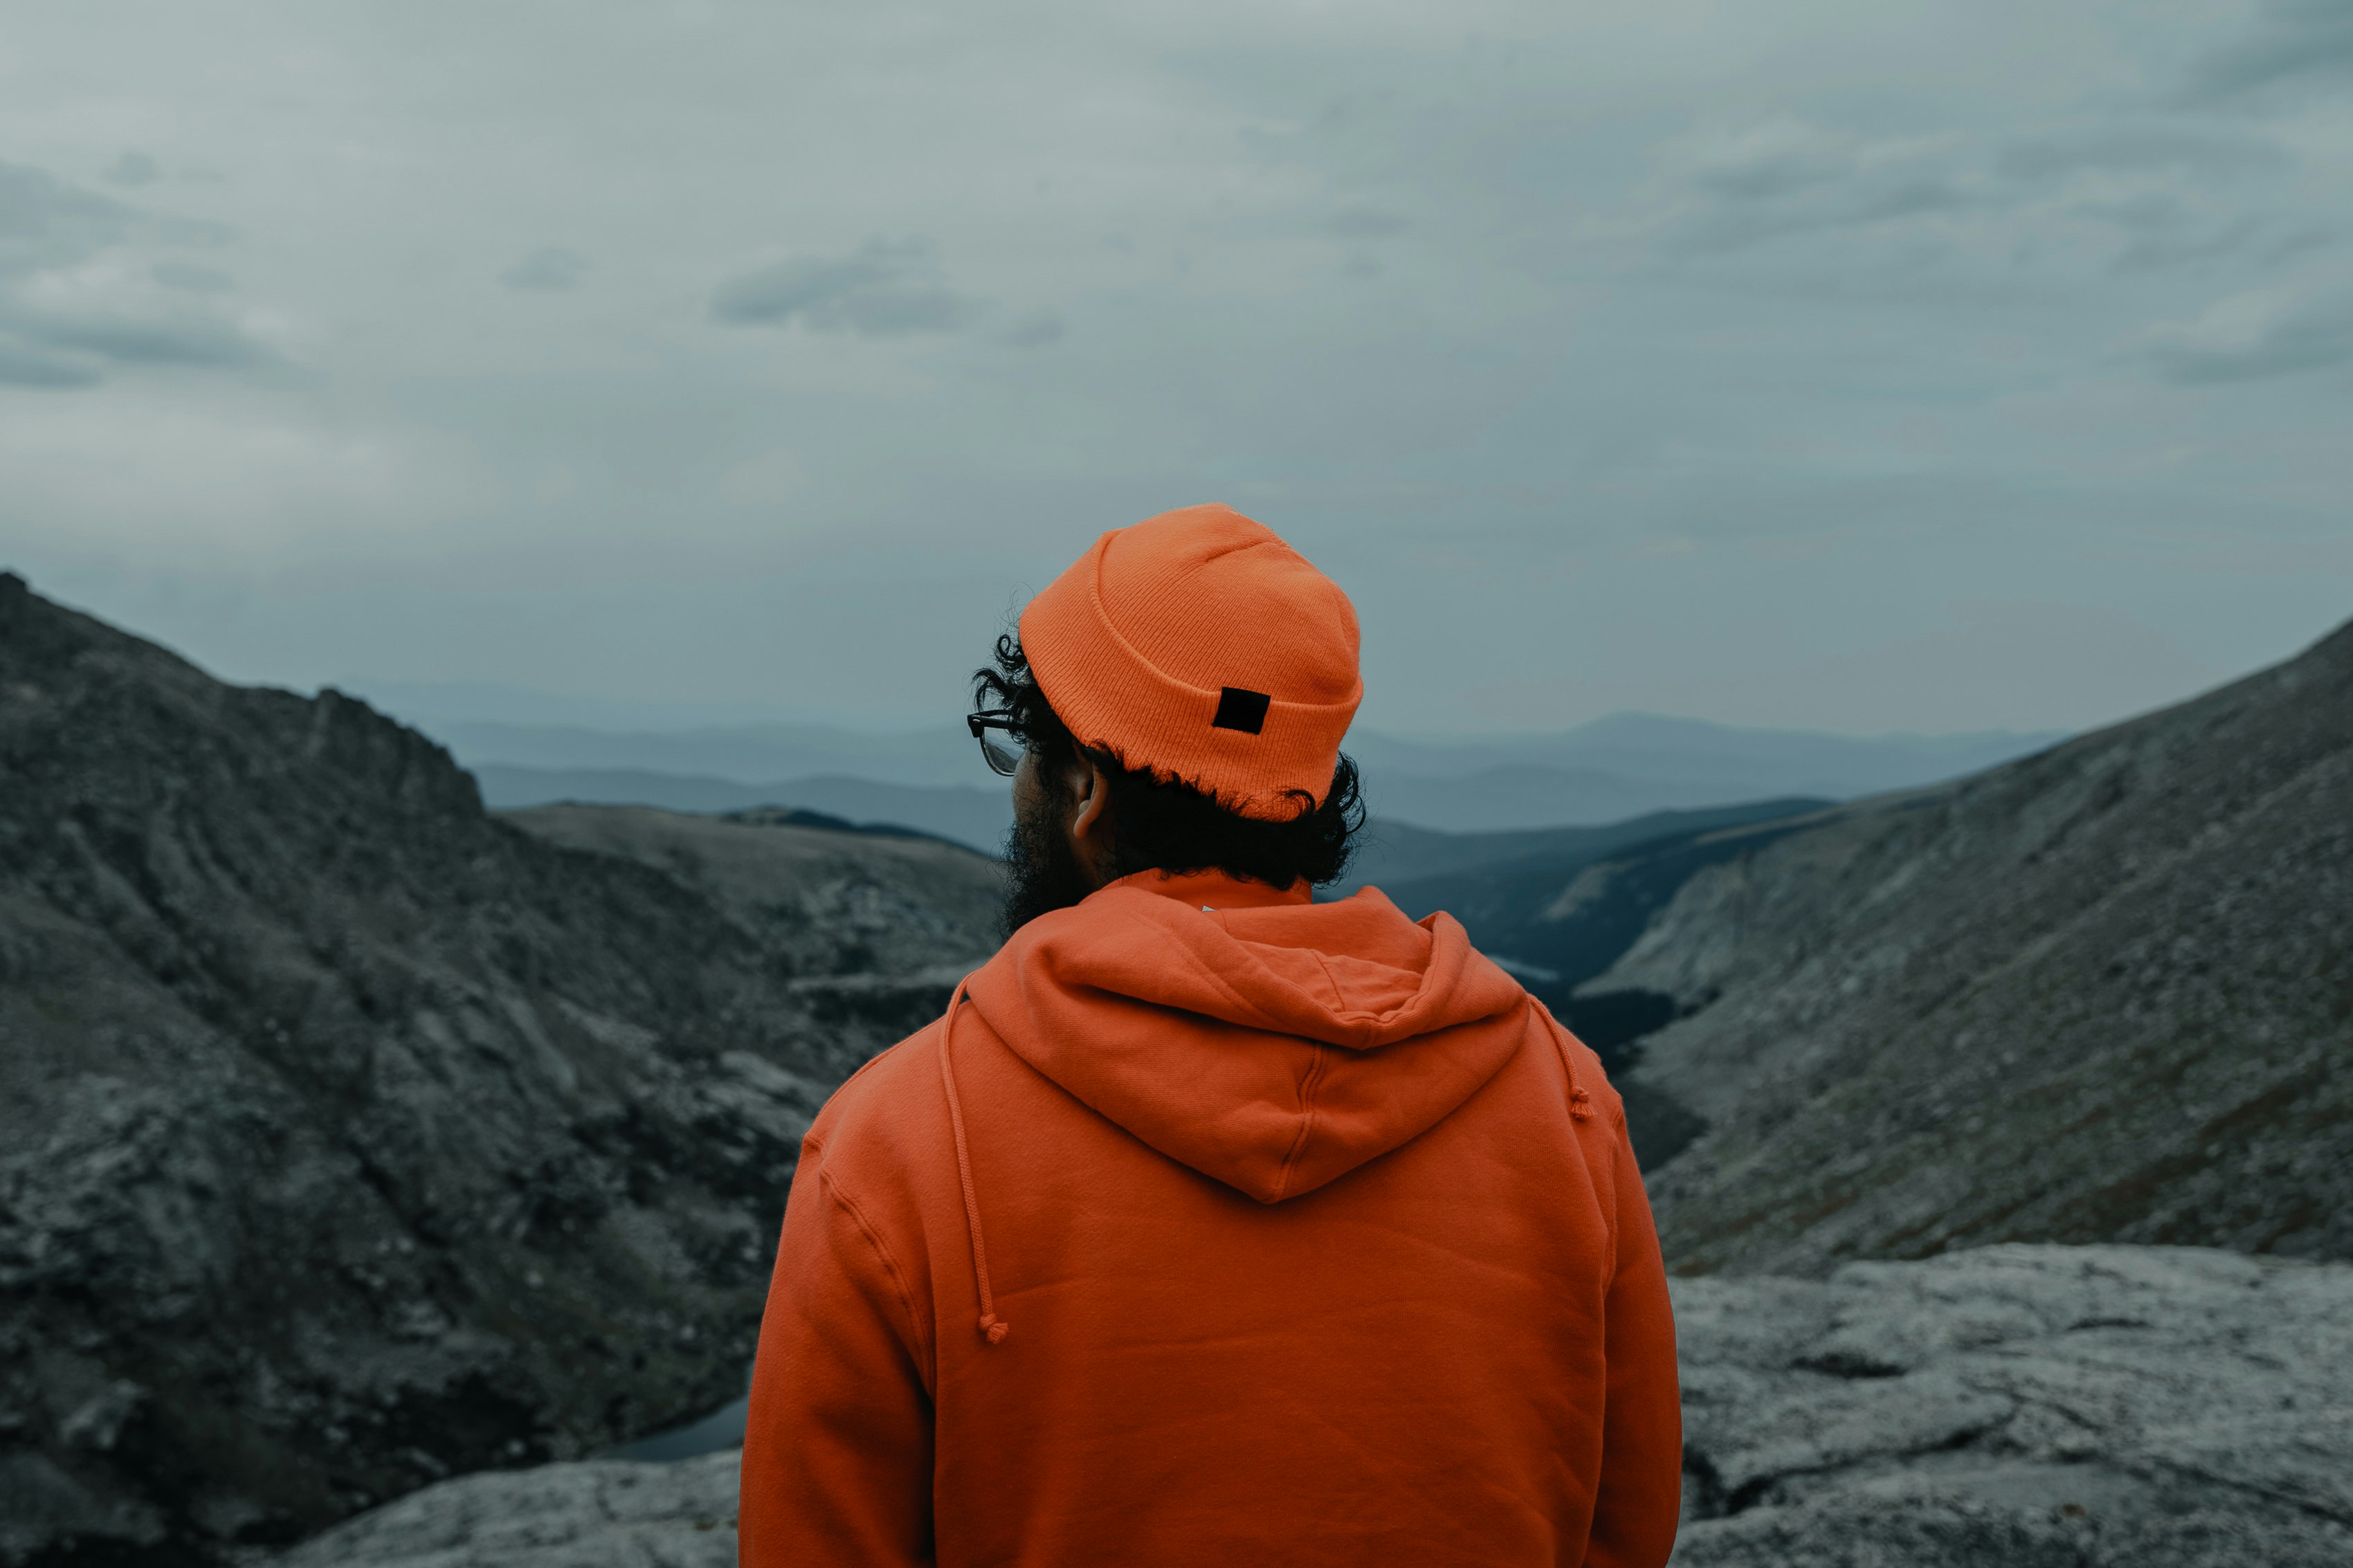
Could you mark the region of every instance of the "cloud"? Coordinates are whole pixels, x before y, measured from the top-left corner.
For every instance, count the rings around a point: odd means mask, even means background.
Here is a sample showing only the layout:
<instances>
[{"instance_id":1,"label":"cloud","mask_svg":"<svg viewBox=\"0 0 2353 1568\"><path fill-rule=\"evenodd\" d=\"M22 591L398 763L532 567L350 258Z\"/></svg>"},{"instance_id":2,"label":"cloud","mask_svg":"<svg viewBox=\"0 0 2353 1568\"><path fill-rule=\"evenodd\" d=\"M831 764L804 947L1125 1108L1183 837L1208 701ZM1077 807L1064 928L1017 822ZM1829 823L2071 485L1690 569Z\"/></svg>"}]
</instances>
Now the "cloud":
<instances>
[{"instance_id":1,"label":"cloud","mask_svg":"<svg viewBox=\"0 0 2353 1568\"><path fill-rule=\"evenodd\" d=\"M77 262L138 232L142 219L137 210L103 196L69 188L42 171L0 162L0 280L28 275L49 267Z\"/></svg>"},{"instance_id":2,"label":"cloud","mask_svg":"<svg viewBox=\"0 0 2353 1568\"><path fill-rule=\"evenodd\" d=\"M234 280L227 272L190 263L168 261L159 263L151 268L151 275L157 283L164 287L201 294L215 294L227 292L234 287Z\"/></svg>"},{"instance_id":3,"label":"cloud","mask_svg":"<svg viewBox=\"0 0 2353 1568\"><path fill-rule=\"evenodd\" d=\"M2278 255L2290 239L2287 206L2263 207L2297 166L2278 140L2245 126L2149 115L2067 121L2000 141L1965 132L1875 138L1783 115L1744 128L1692 133L1661 146L1647 235L1659 259L1720 263L1753 257L1817 284L1868 278L1894 289L1971 287L1988 292L2015 291L2037 275L2045 285L2071 271L2080 279L2207 267L2236 255ZM2307 223L2296 231L2308 246L2314 233Z\"/></svg>"},{"instance_id":4,"label":"cloud","mask_svg":"<svg viewBox=\"0 0 2353 1568\"><path fill-rule=\"evenodd\" d=\"M155 215L64 184L43 171L0 163L0 385L64 391L96 385L110 370L149 367L241 368L269 363L275 356L235 320L188 297L224 292L230 283L226 274L169 258L135 264L140 256L182 245L218 243L224 234L216 226Z\"/></svg>"},{"instance_id":5,"label":"cloud","mask_svg":"<svg viewBox=\"0 0 2353 1568\"><path fill-rule=\"evenodd\" d=\"M2112 226L2126 241L2114 259L2111 269L2119 274L2158 270L2169 268L2215 261L2248 248L2263 237L2263 223L2251 216L2213 218L2174 195L2161 190L2147 190L2121 198L2083 200L2069 209L2075 215Z\"/></svg>"},{"instance_id":6,"label":"cloud","mask_svg":"<svg viewBox=\"0 0 2353 1568\"><path fill-rule=\"evenodd\" d=\"M1029 348L1045 346L1060 341L1065 334L1065 323L1060 315L1050 311L1039 311L1024 318L1005 331L1002 341L1010 346Z\"/></svg>"},{"instance_id":7,"label":"cloud","mask_svg":"<svg viewBox=\"0 0 2353 1568\"><path fill-rule=\"evenodd\" d=\"M501 280L511 289L527 291L565 291L576 287L586 268L586 262L575 252L560 247L543 247L533 252L501 276Z\"/></svg>"},{"instance_id":8,"label":"cloud","mask_svg":"<svg viewBox=\"0 0 2353 1568\"><path fill-rule=\"evenodd\" d=\"M2353 293L2339 292L2301 298L2280 289L2243 291L2219 300L2190 321L2163 324L2147 335L2146 353L2165 378L2179 384L2198 385L2258 381L2327 369L2353 363Z\"/></svg>"},{"instance_id":9,"label":"cloud","mask_svg":"<svg viewBox=\"0 0 2353 1568\"><path fill-rule=\"evenodd\" d=\"M2237 39L2206 53L2189 68L2182 95L2189 103L2207 105L2274 99L2297 92L2353 85L2353 5L2344 0L2267 0L2253 26Z\"/></svg>"},{"instance_id":10,"label":"cloud","mask_svg":"<svg viewBox=\"0 0 2353 1568\"><path fill-rule=\"evenodd\" d=\"M1350 207L1335 214L1324 222L1327 231L1341 237L1361 239L1387 237L1405 231L1412 226L1411 220L1399 215L1366 207Z\"/></svg>"},{"instance_id":11,"label":"cloud","mask_svg":"<svg viewBox=\"0 0 2353 1568\"><path fill-rule=\"evenodd\" d=\"M102 175L109 183L127 187L136 188L152 184L161 178L161 172L154 159L142 152L126 150Z\"/></svg>"},{"instance_id":12,"label":"cloud","mask_svg":"<svg viewBox=\"0 0 2353 1568\"><path fill-rule=\"evenodd\" d=\"M177 610L156 626L252 679L479 665L479 678L669 696L715 681L747 702L808 701L868 722L914 721L1004 611L1004 584L1050 577L1095 529L1213 492L1266 517L1358 595L1391 723L1534 725L1672 696L1716 717L1936 725L1983 713L1888 681L1810 696L1788 674L1833 644L1869 647L1937 619L1943 599L2028 581L2100 603L2215 605L2193 628L2221 671L2327 596L2289 568L2225 596L2172 561L2192 529L2257 546L2339 530L2350 366L2284 373L2334 349L2270 320L2225 333L2200 314L2248 289L2323 290L2353 239L2353 166L2336 111L2292 121L2176 101L2197 51L2250 38L2268 0L2146 7L1851 6L1537 6L1107 7L1085 28L1027 8L754 6L571 7L554 29L529 7L477 7L459 62L434 26L361 26L343 7L290 7L267 52L232 28L179 27L163 47L124 51L100 7L55 6L36 153L0 151L63 181L10 170L0 256L0 511L48 554L258 583L255 615ZM848 638L888 647L810 699L764 696L759 676ZM512 294L501 278L553 246L592 257L570 292ZM1449 706L1498 669L1532 672L1526 710ZM238 369L237 331L322 374ZM152 153L162 177L135 187L102 176L128 146ZM164 209L238 225L225 244L165 231ZM2056 673L2011 697L2094 716ZM1635 538L1694 540L1695 553L1629 560ZM1426 546L1440 537L1461 565L1432 573ZM290 58L323 90L283 91Z\"/></svg>"},{"instance_id":13,"label":"cloud","mask_svg":"<svg viewBox=\"0 0 2353 1568\"><path fill-rule=\"evenodd\" d=\"M82 388L96 384L101 376L86 363L62 359L11 343L0 336L0 385L55 390Z\"/></svg>"},{"instance_id":14,"label":"cloud","mask_svg":"<svg viewBox=\"0 0 2353 1568\"><path fill-rule=\"evenodd\" d=\"M87 353L118 364L233 367L260 364L271 357L265 349L232 323L212 319L147 320L96 317L81 319L33 319L15 323L20 340L44 347Z\"/></svg>"},{"instance_id":15,"label":"cloud","mask_svg":"<svg viewBox=\"0 0 2353 1568\"><path fill-rule=\"evenodd\" d=\"M2070 126L2015 140L2001 149L1995 161L1995 170L2005 178L2023 182L2057 181L2086 172L2119 174L2225 174L2280 167L2288 162L2287 154L2274 140L2237 126L2202 124L2175 121L2130 121Z\"/></svg>"},{"instance_id":16,"label":"cloud","mask_svg":"<svg viewBox=\"0 0 2353 1568\"><path fill-rule=\"evenodd\" d=\"M1866 139L1783 116L1730 133L1702 134L1669 147L1664 155L1683 191L1678 211L1664 233L1668 248L1694 254L1725 254L1795 235L1869 227L1966 211L1983 205L1988 195L1950 164L1951 138Z\"/></svg>"},{"instance_id":17,"label":"cloud","mask_svg":"<svg viewBox=\"0 0 2353 1568\"><path fill-rule=\"evenodd\" d=\"M797 320L809 331L876 336L955 331L978 317L979 303L940 286L933 248L923 241L888 242L876 239L848 258L804 258L765 268L722 285L712 295L712 318L725 324L782 326Z\"/></svg>"}]
</instances>

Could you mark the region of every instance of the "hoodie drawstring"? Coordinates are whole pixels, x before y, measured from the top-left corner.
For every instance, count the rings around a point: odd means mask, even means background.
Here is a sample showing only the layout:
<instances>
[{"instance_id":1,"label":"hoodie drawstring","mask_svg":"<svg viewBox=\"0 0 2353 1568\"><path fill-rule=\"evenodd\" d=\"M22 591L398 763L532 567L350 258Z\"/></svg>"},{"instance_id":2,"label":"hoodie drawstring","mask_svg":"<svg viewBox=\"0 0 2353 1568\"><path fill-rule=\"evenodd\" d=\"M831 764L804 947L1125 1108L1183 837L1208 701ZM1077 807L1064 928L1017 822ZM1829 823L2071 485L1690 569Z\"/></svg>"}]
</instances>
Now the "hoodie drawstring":
<instances>
[{"instance_id":1,"label":"hoodie drawstring","mask_svg":"<svg viewBox=\"0 0 2353 1568\"><path fill-rule=\"evenodd\" d=\"M1573 1120L1581 1121L1589 1120L1592 1113L1590 1095L1579 1083L1567 1042L1569 1035L1540 1001L1535 1005L1544 1019L1567 1078L1568 1110Z\"/></svg>"},{"instance_id":2,"label":"hoodie drawstring","mask_svg":"<svg viewBox=\"0 0 2353 1568\"><path fill-rule=\"evenodd\" d=\"M1010 1325L995 1315L983 1233L958 1092L953 1068L950 1046L954 1026L963 1004L966 1001L965 982L960 981L953 994L943 1026L939 1052L943 1080L949 1109L955 1150L966 1215L981 1313L976 1325L989 1345L997 1344L1010 1332Z\"/></svg>"}]
</instances>

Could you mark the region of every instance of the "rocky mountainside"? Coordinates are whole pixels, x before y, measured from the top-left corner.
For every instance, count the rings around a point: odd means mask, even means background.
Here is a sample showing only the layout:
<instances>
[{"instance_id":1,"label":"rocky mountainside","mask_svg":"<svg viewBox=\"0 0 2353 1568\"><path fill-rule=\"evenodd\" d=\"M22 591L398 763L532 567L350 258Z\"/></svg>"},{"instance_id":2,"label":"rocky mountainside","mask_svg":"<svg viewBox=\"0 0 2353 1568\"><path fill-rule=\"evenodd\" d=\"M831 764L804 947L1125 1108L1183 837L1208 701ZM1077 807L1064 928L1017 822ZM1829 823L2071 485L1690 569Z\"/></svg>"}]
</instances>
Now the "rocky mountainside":
<instances>
[{"instance_id":1,"label":"rocky mountainside","mask_svg":"<svg viewBox=\"0 0 2353 1568\"><path fill-rule=\"evenodd\" d=\"M785 988L819 1026L801 1042L818 1059L828 1083L847 1076L880 1046L894 1042L938 1016L962 975L993 947L1001 891L996 863L938 837L850 826L812 833L800 824L828 820L803 811L755 808L716 818L640 807L560 805L501 813L501 817L546 842L647 865L697 895L768 952L791 956Z\"/></svg>"},{"instance_id":2,"label":"rocky mountainside","mask_svg":"<svg viewBox=\"0 0 2353 1568\"><path fill-rule=\"evenodd\" d=\"M2254 1259L2198 1248L1996 1247L1911 1264L1852 1264L1825 1282L1767 1277L1674 1280L1686 1423L1685 1507L1677 1568L2337 1568L2353 1559L2353 1267ZM288 1554L279 1568L717 1568L735 1562L736 1456L728 1452L675 1465L574 1464L453 1480L347 1523Z\"/></svg>"},{"instance_id":3,"label":"rocky mountainside","mask_svg":"<svg viewBox=\"0 0 2353 1568\"><path fill-rule=\"evenodd\" d=\"M718 1405L740 1388L798 1135L835 1079L945 995L946 980L987 952L998 870L986 858L934 842L613 810L492 816L444 751L351 699L228 688L166 652L45 601L0 574L0 1563L181 1563L290 1539L453 1472L580 1456Z\"/></svg>"},{"instance_id":4,"label":"rocky mountainside","mask_svg":"<svg viewBox=\"0 0 2353 1568\"><path fill-rule=\"evenodd\" d=\"M1993 1246L1914 1263L1847 1265L1824 1283L1779 1278L1707 1278L1674 1281L1686 1433L1686 1518L1674 1561L1680 1568L1857 1568L1885 1563L1915 1568L2321 1568L2353 1562L2353 1267L2262 1259L2188 1247Z\"/></svg>"},{"instance_id":5,"label":"rocky mountainside","mask_svg":"<svg viewBox=\"0 0 2353 1568\"><path fill-rule=\"evenodd\" d=\"M1675 1021L1648 1038L1628 1086L1683 1104L1707 1130L1651 1178L1662 1236L1674 1269L1821 1272L1850 1258L1915 1258L1965 1244L2008 1240L2173 1242L2337 1258L2353 1257L2353 625L2291 661L2197 700L1938 789L1859 804L1692 875L1630 950L1579 995L1649 1001Z\"/></svg>"}]
</instances>

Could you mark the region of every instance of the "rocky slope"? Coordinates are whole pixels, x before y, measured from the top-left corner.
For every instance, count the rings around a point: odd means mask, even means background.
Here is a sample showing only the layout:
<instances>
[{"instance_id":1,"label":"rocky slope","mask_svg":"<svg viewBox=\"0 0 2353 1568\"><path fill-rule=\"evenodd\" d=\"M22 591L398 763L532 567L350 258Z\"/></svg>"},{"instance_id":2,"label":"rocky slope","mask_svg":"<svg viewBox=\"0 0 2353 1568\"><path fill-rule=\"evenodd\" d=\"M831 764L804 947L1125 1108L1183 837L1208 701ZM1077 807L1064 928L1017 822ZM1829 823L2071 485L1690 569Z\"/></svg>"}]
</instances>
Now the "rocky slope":
<instances>
[{"instance_id":1,"label":"rocky slope","mask_svg":"<svg viewBox=\"0 0 2353 1568\"><path fill-rule=\"evenodd\" d=\"M728 1450L669 1465L610 1459L472 1476L440 1484L349 1521L276 1560L277 1568L735 1568L739 1452Z\"/></svg>"},{"instance_id":2,"label":"rocky slope","mask_svg":"<svg viewBox=\"0 0 2353 1568\"><path fill-rule=\"evenodd\" d=\"M350 699L228 688L165 652L44 601L0 574L0 1563L180 1563L296 1536L451 1472L576 1456L699 1412L738 1392L798 1134L834 1079L945 994L944 977L988 951L995 865L941 844L620 811L493 817L445 752Z\"/></svg>"},{"instance_id":3,"label":"rocky slope","mask_svg":"<svg viewBox=\"0 0 2353 1568\"><path fill-rule=\"evenodd\" d=\"M1682 1568L1827 1568L1901 1563L1906 1568L2323 1568L2353 1561L2353 1266L2253 1258L2193 1247L1992 1246L1915 1263L1850 1264L1822 1282L1773 1277L1675 1280L1686 1430L1686 1519L1674 1562Z\"/></svg>"},{"instance_id":4,"label":"rocky slope","mask_svg":"<svg viewBox=\"0 0 2353 1568\"><path fill-rule=\"evenodd\" d=\"M993 947L1001 892L996 864L956 844L922 835L807 830L809 813L762 807L715 818L634 806L558 805L501 813L501 818L550 843L638 862L693 892L765 951L790 963L784 987L818 1026L800 1040L829 1082L847 1076L878 1047L902 1037L940 1014L962 973Z\"/></svg>"},{"instance_id":5,"label":"rocky slope","mask_svg":"<svg viewBox=\"0 0 2353 1568\"><path fill-rule=\"evenodd\" d=\"M2292 661L2201 698L1940 789L1861 804L1692 876L1630 951L1581 996L1662 995L1682 1017L1649 1038L1628 1084L1685 1105L1708 1130L1650 1178L1672 1268L1820 1273L1850 1258L1922 1258L1958 1245L2001 1240L2174 1242L2328 1258L2353 1258L2353 626Z\"/></svg>"},{"instance_id":6,"label":"rocky slope","mask_svg":"<svg viewBox=\"0 0 2353 1568\"><path fill-rule=\"evenodd\" d=\"M1685 1389L1686 1499L1678 1568L2337 1568L2353 1558L2353 1268L2175 1248L1995 1247L1915 1264L1852 1264L1825 1282L1778 1278L1710 1278L1674 1281ZM735 1456L723 1453L673 1467L582 1463L452 1481L350 1522L287 1555L279 1568L714 1568L734 1562Z\"/></svg>"}]
</instances>

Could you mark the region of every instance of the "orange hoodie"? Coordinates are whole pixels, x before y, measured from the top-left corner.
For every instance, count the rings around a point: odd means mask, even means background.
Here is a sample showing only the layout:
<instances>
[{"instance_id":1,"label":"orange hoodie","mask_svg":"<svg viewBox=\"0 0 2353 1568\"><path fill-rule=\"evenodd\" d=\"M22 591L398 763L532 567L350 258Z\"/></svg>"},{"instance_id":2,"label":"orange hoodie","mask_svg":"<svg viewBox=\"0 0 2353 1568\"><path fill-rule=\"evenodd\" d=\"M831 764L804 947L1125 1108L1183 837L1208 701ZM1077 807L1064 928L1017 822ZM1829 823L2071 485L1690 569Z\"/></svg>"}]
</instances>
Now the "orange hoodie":
<instances>
[{"instance_id":1,"label":"orange hoodie","mask_svg":"<svg viewBox=\"0 0 2353 1568\"><path fill-rule=\"evenodd\" d=\"M1660 1254L1617 1100L1590 1054L1441 914L1416 925L1375 890L1331 904L1221 876L1140 873L1025 927L962 988L944 1017L870 1063L835 1095L804 1142L763 1330L744 1456L740 1560L749 1568L823 1565L1663 1564L1673 1541L1680 1488L1680 1424L1672 1328Z\"/></svg>"}]
</instances>

